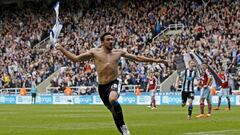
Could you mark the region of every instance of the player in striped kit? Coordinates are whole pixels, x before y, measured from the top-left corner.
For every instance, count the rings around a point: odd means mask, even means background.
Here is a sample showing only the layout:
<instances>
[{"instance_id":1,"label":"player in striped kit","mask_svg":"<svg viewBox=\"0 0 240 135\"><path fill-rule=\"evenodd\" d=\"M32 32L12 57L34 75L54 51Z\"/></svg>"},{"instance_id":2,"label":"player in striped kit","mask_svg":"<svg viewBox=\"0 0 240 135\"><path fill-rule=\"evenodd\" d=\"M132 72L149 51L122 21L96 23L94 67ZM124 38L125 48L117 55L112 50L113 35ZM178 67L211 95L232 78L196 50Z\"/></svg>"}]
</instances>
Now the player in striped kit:
<instances>
[{"instance_id":1,"label":"player in striped kit","mask_svg":"<svg viewBox=\"0 0 240 135\"><path fill-rule=\"evenodd\" d=\"M203 66L203 70L204 72L200 82L201 82L200 86L203 88L201 88L200 101L200 115L199 115L195 117L200 118L205 117L204 112L204 105L205 107L204 102L206 98L208 105L208 114L207 112L206 117L210 117L211 115L212 104L211 103L210 86L212 82L212 74L211 76L209 69L208 71L208 67L207 63L203 63L202 66Z\"/></svg>"},{"instance_id":2,"label":"player in striped kit","mask_svg":"<svg viewBox=\"0 0 240 135\"><path fill-rule=\"evenodd\" d=\"M188 111L188 119L190 120L192 115L193 105L192 105L194 98L194 82L198 77L197 71L194 69L195 63L193 60L190 60L188 63L189 67L185 69L185 70L181 72L180 77L183 78L182 91L182 106L183 108L186 104L188 98L189 99L188 102L189 102ZM178 87L179 78L178 76L176 83L176 87Z\"/></svg>"},{"instance_id":3,"label":"player in striped kit","mask_svg":"<svg viewBox=\"0 0 240 135\"><path fill-rule=\"evenodd\" d=\"M227 73L222 69L220 73L218 75L222 82L222 83L220 87L221 89L219 95L218 106L213 110L220 110L221 100L222 96L226 96L226 97L228 104L227 110L230 110L230 104L229 89L228 80L229 78Z\"/></svg>"}]
</instances>

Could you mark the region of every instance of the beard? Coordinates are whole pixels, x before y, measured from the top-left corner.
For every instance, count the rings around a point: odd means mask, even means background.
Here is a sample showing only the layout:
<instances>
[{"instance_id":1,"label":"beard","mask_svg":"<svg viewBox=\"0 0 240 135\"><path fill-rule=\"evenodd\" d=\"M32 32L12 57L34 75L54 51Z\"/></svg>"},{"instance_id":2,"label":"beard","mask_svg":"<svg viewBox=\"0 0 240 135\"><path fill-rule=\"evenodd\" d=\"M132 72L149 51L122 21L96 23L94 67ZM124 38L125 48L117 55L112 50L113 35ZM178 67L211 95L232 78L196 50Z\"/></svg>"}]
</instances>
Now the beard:
<instances>
[{"instance_id":1,"label":"beard","mask_svg":"<svg viewBox=\"0 0 240 135\"><path fill-rule=\"evenodd\" d=\"M114 48L110 47L107 47L108 50L112 50Z\"/></svg>"},{"instance_id":2,"label":"beard","mask_svg":"<svg viewBox=\"0 0 240 135\"><path fill-rule=\"evenodd\" d=\"M112 50L113 48L113 44L105 47L109 50Z\"/></svg>"}]
</instances>

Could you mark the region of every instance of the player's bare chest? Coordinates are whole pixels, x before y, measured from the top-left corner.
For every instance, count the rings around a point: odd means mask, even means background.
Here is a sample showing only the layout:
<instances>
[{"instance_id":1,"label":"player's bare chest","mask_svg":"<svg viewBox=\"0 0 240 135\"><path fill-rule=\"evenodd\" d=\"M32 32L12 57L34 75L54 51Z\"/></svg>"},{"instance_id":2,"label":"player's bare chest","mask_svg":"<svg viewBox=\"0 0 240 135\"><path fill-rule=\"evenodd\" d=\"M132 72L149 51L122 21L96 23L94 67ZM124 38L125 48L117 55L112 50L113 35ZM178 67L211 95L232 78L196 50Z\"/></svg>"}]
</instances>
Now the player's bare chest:
<instances>
[{"instance_id":1,"label":"player's bare chest","mask_svg":"<svg viewBox=\"0 0 240 135\"><path fill-rule=\"evenodd\" d=\"M107 63L111 64L115 63L119 60L120 56L119 54L109 53L107 54L101 53L97 54L96 53L95 58L96 62L99 62L103 64L109 64Z\"/></svg>"}]
</instances>

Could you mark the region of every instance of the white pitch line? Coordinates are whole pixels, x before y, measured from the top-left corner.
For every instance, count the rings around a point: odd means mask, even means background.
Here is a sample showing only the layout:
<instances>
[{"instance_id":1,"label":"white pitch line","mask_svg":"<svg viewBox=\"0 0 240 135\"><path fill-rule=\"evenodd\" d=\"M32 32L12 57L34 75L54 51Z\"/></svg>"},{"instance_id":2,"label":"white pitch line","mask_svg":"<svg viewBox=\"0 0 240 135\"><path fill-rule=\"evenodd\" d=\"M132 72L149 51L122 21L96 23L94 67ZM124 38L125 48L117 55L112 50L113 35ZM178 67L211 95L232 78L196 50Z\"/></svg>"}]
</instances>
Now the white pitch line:
<instances>
[{"instance_id":1,"label":"white pitch line","mask_svg":"<svg viewBox=\"0 0 240 135\"><path fill-rule=\"evenodd\" d=\"M240 130L219 130L221 131L217 130L215 131L210 131L202 132L198 132L184 133L184 135L217 135L222 134L220 135L225 135L225 134L222 133L226 133L226 135L233 132L238 132L236 131L240 132Z\"/></svg>"}]
</instances>

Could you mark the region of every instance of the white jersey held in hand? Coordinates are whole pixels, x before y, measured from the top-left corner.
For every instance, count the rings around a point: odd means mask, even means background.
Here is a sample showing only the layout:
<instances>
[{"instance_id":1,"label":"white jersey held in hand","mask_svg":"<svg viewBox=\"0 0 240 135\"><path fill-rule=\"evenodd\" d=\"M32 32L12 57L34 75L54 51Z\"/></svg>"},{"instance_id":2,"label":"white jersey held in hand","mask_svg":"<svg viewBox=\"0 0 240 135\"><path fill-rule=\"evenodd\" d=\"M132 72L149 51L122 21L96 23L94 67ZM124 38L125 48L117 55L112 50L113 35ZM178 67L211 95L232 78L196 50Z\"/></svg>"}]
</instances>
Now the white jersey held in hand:
<instances>
[{"instance_id":1,"label":"white jersey held in hand","mask_svg":"<svg viewBox=\"0 0 240 135\"><path fill-rule=\"evenodd\" d=\"M55 44L57 41L57 39L59 35L62 28L62 24L60 23L59 19L58 15L59 17L59 3L58 1L54 7L54 9L56 13L56 22L54 26L50 31L50 43L55 46Z\"/></svg>"}]
</instances>

